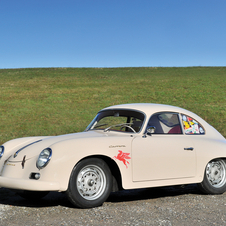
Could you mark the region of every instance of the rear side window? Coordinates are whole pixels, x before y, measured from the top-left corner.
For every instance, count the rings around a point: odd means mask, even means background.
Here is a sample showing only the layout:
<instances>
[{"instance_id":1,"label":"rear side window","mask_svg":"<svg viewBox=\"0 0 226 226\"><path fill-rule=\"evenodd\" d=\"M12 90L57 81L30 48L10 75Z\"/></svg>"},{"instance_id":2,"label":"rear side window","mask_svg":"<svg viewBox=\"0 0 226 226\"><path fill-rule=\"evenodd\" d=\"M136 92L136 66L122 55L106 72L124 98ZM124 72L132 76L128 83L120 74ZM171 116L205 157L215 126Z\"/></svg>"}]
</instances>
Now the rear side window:
<instances>
[{"instance_id":1,"label":"rear side window","mask_svg":"<svg viewBox=\"0 0 226 226\"><path fill-rule=\"evenodd\" d=\"M180 115L182 116L182 120L184 128L185 134L205 134L205 130L204 129L197 121L190 117L186 115Z\"/></svg>"},{"instance_id":2,"label":"rear side window","mask_svg":"<svg viewBox=\"0 0 226 226\"><path fill-rule=\"evenodd\" d=\"M179 117L178 113L164 112L160 112L162 113L157 113L153 115L152 116L149 121L148 124L148 128L149 126L153 126L155 127L155 131L154 134L182 134Z\"/></svg>"},{"instance_id":3,"label":"rear side window","mask_svg":"<svg viewBox=\"0 0 226 226\"><path fill-rule=\"evenodd\" d=\"M179 122L178 115L174 113L163 113L158 115L158 119L167 126L169 127L173 127L179 124Z\"/></svg>"}]
</instances>

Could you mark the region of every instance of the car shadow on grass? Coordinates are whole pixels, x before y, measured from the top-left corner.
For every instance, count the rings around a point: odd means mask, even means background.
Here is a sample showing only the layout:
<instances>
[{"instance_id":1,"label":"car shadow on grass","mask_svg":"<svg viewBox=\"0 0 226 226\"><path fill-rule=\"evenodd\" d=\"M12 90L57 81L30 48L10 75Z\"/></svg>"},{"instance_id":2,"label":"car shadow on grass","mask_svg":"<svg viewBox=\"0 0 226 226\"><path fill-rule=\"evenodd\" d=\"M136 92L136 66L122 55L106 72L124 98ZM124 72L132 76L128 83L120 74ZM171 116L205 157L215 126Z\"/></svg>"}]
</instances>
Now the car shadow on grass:
<instances>
[{"instance_id":1,"label":"car shadow on grass","mask_svg":"<svg viewBox=\"0 0 226 226\"><path fill-rule=\"evenodd\" d=\"M199 190L197 185L191 185L183 186L185 187L180 186L153 188L136 189L128 190L124 190L116 192L111 193L109 197L106 202L109 203L127 202L134 201L154 199L168 197L179 196L189 194L198 195L203 194ZM51 192L42 199L34 200L28 200L21 197L14 191L9 189L4 188L0 188L0 204L5 205L24 207L34 207L32 208L48 207L61 206L69 208L74 208L74 207L67 198L66 194L57 192Z\"/></svg>"}]
</instances>

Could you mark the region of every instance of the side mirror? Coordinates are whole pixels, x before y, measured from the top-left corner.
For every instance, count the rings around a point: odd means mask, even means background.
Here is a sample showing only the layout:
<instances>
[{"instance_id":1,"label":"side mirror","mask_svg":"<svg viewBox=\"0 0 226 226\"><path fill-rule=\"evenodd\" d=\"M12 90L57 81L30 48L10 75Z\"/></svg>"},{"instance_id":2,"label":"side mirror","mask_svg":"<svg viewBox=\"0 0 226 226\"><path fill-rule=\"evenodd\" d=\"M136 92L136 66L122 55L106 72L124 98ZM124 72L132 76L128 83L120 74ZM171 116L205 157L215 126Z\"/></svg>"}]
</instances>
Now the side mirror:
<instances>
[{"instance_id":1,"label":"side mirror","mask_svg":"<svg viewBox=\"0 0 226 226\"><path fill-rule=\"evenodd\" d=\"M155 126L150 126L147 128L147 132L145 132L149 135L153 134L154 132L155 134L156 128Z\"/></svg>"}]
</instances>

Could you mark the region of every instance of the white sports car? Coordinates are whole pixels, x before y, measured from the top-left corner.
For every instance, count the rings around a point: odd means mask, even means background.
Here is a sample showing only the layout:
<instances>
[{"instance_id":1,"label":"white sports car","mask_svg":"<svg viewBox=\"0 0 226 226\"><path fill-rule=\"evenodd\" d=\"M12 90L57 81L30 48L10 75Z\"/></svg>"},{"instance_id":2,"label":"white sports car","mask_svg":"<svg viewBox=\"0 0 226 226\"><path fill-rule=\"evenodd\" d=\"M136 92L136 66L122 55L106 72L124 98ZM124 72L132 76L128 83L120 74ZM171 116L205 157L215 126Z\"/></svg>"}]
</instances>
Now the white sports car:
<instances>
[{"instance_id":1,"label":"white sports car","mask_svg":"<svg viewBox=\"0 0 226 226\"><path fill-rule=\"evenodd\" d=\"M16 189L22 197L41 198L50 191L66 192L69 199L75 206L82 208L89 208L101 205L108 197L110 193L122 189L129 189L198 183L202 192L210 194L220 194L226 192L226 140L221 134L196 114L181 108L167 105L143 103L145 104L127 104L108 107L100 111L84 132L58 136L46 136L22 138L9 141L0 146L0 187Z\"/></svg>"}]
</instances>

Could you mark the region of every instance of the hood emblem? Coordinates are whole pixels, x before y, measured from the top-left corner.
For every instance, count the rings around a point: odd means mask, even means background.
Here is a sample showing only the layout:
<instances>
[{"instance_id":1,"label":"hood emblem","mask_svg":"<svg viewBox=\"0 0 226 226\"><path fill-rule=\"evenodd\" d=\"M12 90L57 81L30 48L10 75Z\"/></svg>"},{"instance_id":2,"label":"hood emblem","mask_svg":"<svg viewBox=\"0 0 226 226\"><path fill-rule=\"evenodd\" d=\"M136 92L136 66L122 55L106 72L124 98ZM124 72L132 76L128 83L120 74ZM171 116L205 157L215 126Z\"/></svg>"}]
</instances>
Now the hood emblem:
<instances>
[{"instance_id":1,"label":"hood emblem","mask_svg":"<svg viewBox=\"0 0 226 226\"><path fill-rule=\"evenodd\" d=\"M21 165L22 165L22 169L24 169L25 162L26 160L25 161L26 158L26 154L23 158Z\"/></svg>"}]
</instances>

